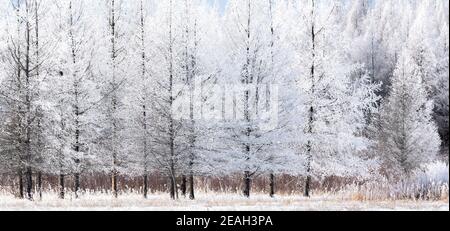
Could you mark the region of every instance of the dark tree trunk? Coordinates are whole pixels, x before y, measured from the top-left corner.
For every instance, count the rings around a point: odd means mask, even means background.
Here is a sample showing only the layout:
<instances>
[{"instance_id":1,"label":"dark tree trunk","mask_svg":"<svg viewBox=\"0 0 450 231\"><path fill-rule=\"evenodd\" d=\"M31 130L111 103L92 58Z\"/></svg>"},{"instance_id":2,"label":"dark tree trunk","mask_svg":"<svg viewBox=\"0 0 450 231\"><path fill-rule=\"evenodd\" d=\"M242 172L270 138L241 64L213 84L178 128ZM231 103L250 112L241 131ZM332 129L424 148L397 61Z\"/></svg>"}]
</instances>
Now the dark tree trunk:
<instances>
[{"instance_id":1,"label":"dark tree trunk","mask_svg":"<svg viewBox=\"0 0 450 231\"><path fill-rule=\"evenodd\" d=\"M117 176L118 175L116 171L114 170L112 173L112 191L114 198L117 198L118 196L118 191Z\"/></svg>"},{"instance_id":2,"label":"dark tree trunk","mask_svg":"<svg viewBox=\"0 0 450 231\"><path fill-rule=\"evenodd\" d=\"M19 188L19 198L22 199L24 198L24 191L23 176L23 175L21 168L18 172Z\"/></svg>"},{"instance_id":3,"label":"dark tree trunk","mask_svg":"<svg viewBox=\"0 0 450 231\"><path fill-rule=\"evenodd\" d=\"M170 176L170 198L174 200L176 199L176 182L173 176Z\"/></svg>"},{"instance_id":4,"label":"dark tree trunk","mask_svg":"<svg viewBox=\"0 0 450 231\"><path fill-rule=\"evenodd\" d=\"M42 200L42 173L43 172L39 171L37 177L37 188L38 192L39 200Z\"/></svg>"},{"instance_id":5,"label":"dark tree trunk","mask_svg":"<svg viewBox=\"0 0 450 231\"><path fill-rule=\"evenodd\" d=\"M184 198L186 196L187 186L187 179L185 175L182 176L182 181L180 187L181 193Z\"/></svg>"},{"instance_id":6,"label":"dark tree trunk","mask_svg":"<svg viewBox=\"0 0 450 231\"><path fill-rule=\"evenodd\" d=\"M35 37L36 61L36 74L38 80L39 78L40 72L40 68L39 43L39 26L38 1L34 1L35 19ZM42 172L38 170L37 179L37 188L39 200L42 200ZM40 122L38 122L38 127L41 127Z\"/></svg>"},{"instance_id":7,"label":"dark tree trunk","mask_svg":"<svg viewBox=\"0 0 450 231\"><path fill-rule=\"evenodd\" d=\"M144 9L143 0L141 0L140 3L140 18L141 40L141 50L142 48L141 59L142 63L141 66L142 70L141 74L142 82L145 83L146 78L146 67L145 36L145 30ZM144 198L147 198L148 192L148 166L147 161L148 157L147 146L147 141L145 137L144 140L144 144L143 142L144 150L144 165L143 190ZM147 131L147 115L146 106L145 101L146 103L146 98L145 94L144 92L143 94L143 100L142 109L143 121L144 137L148 136ZM145 84L143 86L143 93L146 89L145 88Z\"/></svg>"},{"instance_id":8,"label":"dark tree trunk","mask_svg":"<svg viewBox=\"0 0 450 231\"><path fill-rule=\"evenodd\" d=\"M143 179L143 195L146 200L148 196L148 175L146 174L144 174Z\"/></svg>"},{"instance_id":9,"label":"dark tree trunk","mask_svg":"<svg viewBox=\"0 0 450 231\"><path fill-rule=\"evenodd\" d=\"M308 140L307 146L306 174L306 178L304 188L304 196L309 198L310 194L311 174L311 164L313 156L312 153L312 149L313 145L311 140ZM310 75L312 84L311 87L311 92L314 97L315 91L315 87L316 83L315 76L315 67L316 47L315 36L316 38L316 33L320 33L315 31L315 23L313 22L311 26L312 51L312 60L311 71ZM312 135L313 131L315 112L315 107L312 101L309 111L308 128L308 134ZM313 0L312 3L312 13L311 11L312 18L314 18L315 12L315 1Z\"/></svg>"},{"instance_id":10,"label":"dark tree trunk","mask_svg":"<svg viewBox=\"0 0 450 231\"><path fill-rule=\"evenodd\" d=\"M26 170L26 181L27 199L32 200L33 198L32 188L33 188L32 174L32 170L31 167L27 167Z\"/></svg>"},{"instance_id":11,"label":"dark tree trunk","mask_svg":"<svg viewBox=\"0 0 450 231\"><path fill-rule=\"evenodd\" d=\"M176 182L175 165L174 158L175 160L175 130L174 119L172 115L169 115L169 136L170 158L171 156L170 165L170 194L171 198L175 200L178 199L178 191ZM173 95L174 77L173 43L172 20L172 0L168 3L170 4L169 30L169 43L168 50L170 63L169 61L169 94L170 92L169 101L169 108L172 108L175 99Z\"/></svg>"},{"instance_id":12,"label":"dark tree trunk","mask_svg":"<svg viewBox=\"0 0 450 231\"><path fill-rule=\"evenodd\" d=\"M80 151L80 122L79 118L81 113L80 114L79 99L79 85L76 80L74 83L74 97L75 103L74 107L75 121L75 141L74 150L78 155ZM72 1L70 1L69 4L70 13L69 18L70 27L69 34L71 42L71 48L72 62L75 66L76 60L77 55L75 47L75 42L73 29L74 23L72 9ZM74 175L74 192L76 200L79 197L78 192L80 188L80 173L77 171ZM74 160L77 167L79 167L81 160L77 158ZM74 79L78 79L77 78L76 72L73 72Z\"/></svg>"},{"instance_id":13,"label":"dark tree trunk","mask_svg":"<svg viewBox=\"0 0 450 231\"><path fill-rule=\"evenodd\" d=\"M244 70L242 82L247 85L252 83L253 79L251 67L251 53L250 55L251 33L250 29L251 21L251 1L248 1L248 13L246 33L247 33L246 59L245 72ZM247 122L246 128L244 134L246 136L246 140L244 143L244 149L246 158L246 162L250 160L251 146L249 142L251 135L252 129L251 125L250 108L250 92L247 88L244 93L244 109L243 113L245 118L245 122ZM243 193L245 197L249 198L250 196L251 180L251 176L249 171L244 171L244 184Z\"/></svg>"},{"instance_id":14,"label":"dark tree trunk","mask_svg":"<svg viewBox=\"0 0 450 231\"><path fill-rule=\"evenodd\" d=\"M79 173L75 173L74 176L74 188L75 198L78 198L79 197L78 193L80 189L80 175Z\"/></svg>"},{"instance_id":15,"label":"dark tree trunk","mask_svg":"<svg viewBox=\"0 0 450 231\"><path fill-rule=\"evenodd\" d=\"M245 197L249 198L250 196L251 180L250 172L249 171L245 171L244 174L244 186L243 193Z\"/></svg>"},{"instance_id":16,"label":"dark tree trunk","mask_svg":"<svg viewBox=\"0 0 450 231\"><path fill-rule=\"evenodd\" d=\"M304 196L306 197L310 197L310 189L311 181L311 177L309 174L306 178L305 182L304 191Z\"/></svg>"},{"instance_id":17,"label":"dark tree trunk","mask_svg":"<svg viewBox=\"0 0 450 231\"><path fill-rule=\"evenodd\" d=\"M269 182L270 190L270 197L274 197L275 193L275 177L273 173L271 173L269 179L270 177L270 184Z\"/></svg>"},{"instance_id":18,"label":"dark tree trunk","mask_svg":"<svg viewBox=\"0 0 450 231\"><path fill-rule=\"evenodd\" d=\"M189 197L192 201L193 200L195 199L194 188L194 178L193 174L190 174L189 179Z\"/></svg>"},{"instance_id":19,"label":"dark tree trunk","mask_svg":"<svg viewBox=\"0 0 450 231\"><path fill-rule=\"evenodd\" d=\"M64 174L60 174L59 179L59 197L60 199L64 199L65 195L65 184L64 186L65 182L65 176Z\"/></svg>"}]
</instances>

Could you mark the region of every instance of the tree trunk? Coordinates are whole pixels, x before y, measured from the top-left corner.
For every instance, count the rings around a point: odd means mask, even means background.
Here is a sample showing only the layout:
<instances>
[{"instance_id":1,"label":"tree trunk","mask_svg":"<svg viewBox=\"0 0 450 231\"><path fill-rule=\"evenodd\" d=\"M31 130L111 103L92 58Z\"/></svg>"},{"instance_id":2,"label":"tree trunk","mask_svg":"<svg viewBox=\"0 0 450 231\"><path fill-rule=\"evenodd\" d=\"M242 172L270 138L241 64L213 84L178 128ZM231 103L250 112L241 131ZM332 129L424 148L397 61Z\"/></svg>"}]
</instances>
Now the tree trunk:
<instances>
[{"instance_id":1,"label":"tree trunk","mask_svg":"<svg viewBox=\"0 0 450 231\"><path fill-rule=\"evenodd\" d=\"M275 194L275 177L273 173L271 173L269 179L270 177L270 184L269 182L270 190L270 197L272 197L273 198Z\"/></svg>"},{"instance_id":2,"label":"tree trunk","mask_svg":"<svg viewBox=\"0 0 450 231\"><path fill-rule=\"evenodd\" d=\"M185 175L182 175L182 181L180 187L181 193L183 197L186 197L187 185L187 179Z\"/></svg>"},{"instance_id":3,"label":"tree trunk","mask_svg":"<svg viewBox=\"0 0 450 231\"><path fill-rule=\"evenodd\" d=\"M146 93L145 95L146 87L145 83L146 77L146 63L145 40L145 30L144 9L143 0L140 0L140 12L141 46L142 51L141 55L141 59L142 63L141 66L142 70L141 77L143 85L142 92L143 99L142 102L143 127L144 133L144 140L143 144L144 150L144 165L143 190L144 198L147 198L148 190L148 166L147 161L148 157L147 148L147 141L146 137L148 136L147 131L147 121L146 98Z\"/></svg>"},{"instance_id":4,"label":"tree trunk","mask_svg":"<svg viewBox=\"0 0 450 231\"><path fill-rule=\"evenodd\" d=\"M79 85L77 81L75 81L74 84L74 99L75 103L74 107L75 121L75 141L74 150L79 156L80 148L80 118L79 120L80 115L79 98ZM76 60L77 54L76 54L74 34L73 30L74 24L72 9L72 1L70 1L69 4L70 13L69 18L70 27L69 34L71 42L71 51L72 61L73 65L76 65ZM78 192L80 188L80 174L78 169L81 161L78 157L74 160L77 167L77 169L74 175L74 192L76 200L79 197ZM73 72L73 79L75 80L77 79L77 72Z\"/></svg>"},{"instance_id":5,"label":"tree trunk","mask_svg":"<svg viewBox=\"0 0 450 231\"><path fill-rule=\"evenodd\" d=\"M32 179L32 171L31 167L27 167L26 170L26 180L27 186L26 184L27 194L27 199L32 200L33 200L33 194L32 190L33 186Z\"/></svg>"},{"instance_id":6,"label":"tree trunk","mask_svg":"<svg viewBox=\"0 0 450 231\"><path fill-rule=\"evenodd\" d=\"M247 88L244 93L244 112L245 122L247 123L245 131L246 140L244 143L244 149L246 157L246 161L250 161L251 145L249 142L251 135L252 130L251 126L250 107L250 92ZM251 34L250 30L251 20L251 1L248 1L248 15L246 32L247 32L246 60L245 72L243 74L243 83L247 86L252 83L251 72L250 68L251 64L250 48ZM244 186L243 193L245 197L250 198L251 179L250 178L251 176L249 171L244 171Z\"/></svg>"},{"instance_id":7,"label":"tree trunk","mask_svg":"<svg viewBox=\"0 0 450 231\"><path fill-rule=\"evenodd\" d=\"M34 1L35 19L35 46L36 54L35 52L36 64L36 78L39 79L40 72L40 68L39 43L39 26L38 1ZM40 170L37 175L37 188L39 199L40 200L42 200L42 174ZM38 123L38 128L41 128L40 121ZM38 142L41 143L40 141Z\"/></svg>"},{"instance_id":8,"label":"tree trunk","mask_svg":"<svg viewBox=\"0 0 450 231\"><path fill-rule=\"evenodd\" d=\"M172 113L169 116L169 140L170 155L171 159L170 160L170 176L171 178L170 195L173 200L178 199L178 192L176 182L175 165L174 160L175 162L175 134L174 119ZM170 7L169 18L169 48L168 46L169 54L169 95L170 93L169 100L169 108L173 108L174 98L173 92L174 80L174 66L173 49L172 14L172 0L168 3L170 4L169 9Z\"/></svg>"},{"instance_id":9,"label":"tree trunk","mask_svg":"<svg viewBox=\"0 0 450 231\"><path fill-rule=\"evenodd\" d=\"M181 186L180 184L181 195L184 197L186 197L187 185L187 179L185 175L184 174L181 178Z\"/></svg>"},{"instance_id":10,"label":"tree trunk","mask_svg":"<svg viewBox=\"0 0 450 231\"><path fill-rule=\"evenodd\" d=\"M24 198L24 189L23 178L23 174L21 169L19 169L18 172L19 188L19 198L22 199Z\"/></svg>"},{"instance_id":11,"label":"tree trunk","mask_svg":"<svg viewBox=\"0 0 450 231\"><path fill-rule=\"evenodd\" d=\"M118 192L117 177L117 171L113 170L112 175L112 191L114 198L118 198Z\"/></svg>"},{"instance_id":12,"label":"tree trunk","mask_svg":"<svg viewBox=\"0 0 450 231\"><path fill-rule=\"evenodd\" d=\"M80 175L79 173L75 173L74 176L74 191L76 200L78 197L79 199L78 191L79 193L80 185Z\"/></svg>"},{"instance_id":13,"label":"tree trunk","mask_svg":"<svg viewBox=\"0 0 450 231\"><path fill-rule=\"evenodd\" d=\"M178 199L177 198L176 194L177 194L176 180L174 176L172 174L170 177L170 198L174 200Z\"/></svg>"},{"instance_id":14,"label":"tree trunk","mask_svg":"<svg viewBox=\"0 0 450 231\"><path fill-rule=\"evenodd\" d=\"M39 199L40 200L42 200L42 173L43 172L39 171L37 177L37 188Z\"/></svg>"},{"instance_id":15,"label":"tree trunk","mask_svg":"<svg viewBox=\"0 0 450 231\"><path fill-rule=\"evenodd\" d=\"M193 200L195 199L194 188L194 177L192 173L191 173L189 177L189 191L190 189L189 199Z\"/></svg>"},{"instance_id":16,"label":"tree trunk","mask_svg":"<svg viewBox=\"0 0 450 231\"><path fill-rule=\"evenodd\" d=\"M311 53L312 57L312 61L310 77L311 77L311 93L314 98L315 95L315 84L316 86L315 77L315 66L316 48L315 35L316 37L315 25L314 20L311 26L312 51ZM310 194L311 169L312 155L312 141L308 139L307 146L307 151L306 170L306 174L307 174L304 187L304 196L309 198ZM309 110L308 127L308 134L313 135L314 117L315 111L314 102L312 102ZM312 1L312 8L311 17L314 18L315 12L315 1Z\"/></svg>"},{"instance_id":17,"label":"tree trunk","mask_svg":"<svg viewBox=\"0 0 450 231\"><path fill-rule=\"evenodd\" d=\"M147 199L148 193L148 174L144 174L143 179L143 195L145 199Z\"/></svg>"},{"instance_id":18,"label":"tree trunk","mask_svg":"<svg viewBox=\"0 0 450 231\"><path fill-rule=\"evenodd\" d=\"M169 180L170 182L169 191L170 195L170 198L174 200L175 198L174 186L173 179L171 176Z\"/></svg>"},{"instance_id":19,"label":"tree trunk","mask_svg":"<svg viewBox=\"0 0 450 231\"><path fill-rule=\"evenodd\" d=\"M309 175L308 174L305 181L304 190L304 196L306 197L310 197L310 192L311 176Z\"/></svg>"},{"instance_id":20,"label":"tree trunk","mask_svg":"<svg viewBox=\"0 0 450 231\"><path fill-rule=\"evenodd\" d=\"M65 184L64 179L65 181L64 177L65 178L64 174L60 174L59 179L59 185L60 183L59 192L59 197L60 199L64 199L65 195L65 191L64 191L65 189L64 182Z\"/></svg>"},{"instance_id":21,"label":"tree trunk","mask_svg":"<svg viewBox=\"0 0 450 231\"><path fill-rule=\"evenodd\" d=\"M245 197L249 198L250 196L251 180L250 173L249 171L245 171L244 174L244 186L243 193Z\"/></svg>"}]
</instances>

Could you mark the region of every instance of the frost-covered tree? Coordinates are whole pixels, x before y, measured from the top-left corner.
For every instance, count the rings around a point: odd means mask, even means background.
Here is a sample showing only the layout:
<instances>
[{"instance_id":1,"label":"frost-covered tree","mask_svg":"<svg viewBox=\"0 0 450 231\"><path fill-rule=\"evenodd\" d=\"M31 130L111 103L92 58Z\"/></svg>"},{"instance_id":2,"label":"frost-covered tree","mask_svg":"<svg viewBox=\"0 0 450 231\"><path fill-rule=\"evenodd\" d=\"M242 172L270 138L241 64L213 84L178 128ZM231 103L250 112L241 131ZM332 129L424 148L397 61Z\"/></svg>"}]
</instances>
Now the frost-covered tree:
<instances>
[{"instance_id":1,"label":"frost-covered tree","mask_svg":"<svg viewBox=\"0 0 450 231\"><path fill-rule=\"evenodd\" d=\"M153 169L151 164L150 145L151 147L149 126L152 122L150 118L151 109L150 98L150 94L154 92L152 90L151 79L153 76L151 72L150 54L151 50L150 45L149 24L152 20L149 13L153 6L147 1L140 0L139 4L135 4L130 10L135 14L139 16L130 22L130 36L132 44L129 51L130 66L134 67L127 70L129 77L129 100L126 104L131 118L126 126L127 140L126 151L132 156L130 166L128 166L127 174L142 177L143 196L147 199L148 189L149 175Z\"/></svg>"},{"instance_id":2,"label":"frost-covered tree","mask_svg":"<svg viewBox=\"0 0 450 231\"><path fill-rule=\"evenodd\" d=\"M181 122L175 119L175 114L173 113L174 103L179 96L181 90L176 88L176 85L180 83L182 76L182 69L178 62L182 60L181 55L181 42L176 38L180 38L182 31L178 29L180 26L180 11L183 5L174 0L160 2L155 6L158 10L151 24L152 38L155 48L151 53L152 77L151 83L154 90L150 93L151 111L150 119L152 122L149 129L151 134L150 147L150 151L153 162L160 172L166 175L169 181L168 186L171 199L178 199L178 188L176 179L182 168L185 156L186 138L180 134Z\"/></svg>"},{"instance_id":3,"label":"frost-covered tree","mask_svg":"<svg viewBox=\"0 0 450 231\"><path fill-rule=\"evenodd\" d=\"M413 22L413 11L411 7L411 2L407 0L397 1L376 1L372 2L370 7L364 20L364 29L361 40L354 41L350 36L351 43L355 42L355 47L359 53L353 53L358 62L364 63L370 74L373 83L381 83L382 87L378 94L384 96L387 94L398 57L401 51L401 45L406 42L409 30ZM402 15L397 13L402 11Z\"/></svg>"},{"instance_id":4,"label":"frost-covered tree","mask_svg":"<svg viewBox=\"0 0 450 231\"><path fill-rule=\"evenodd\" d=\"M217 150L214 151L215 142L211 142L213 135L217 130L218 123L217 118L208 119L208 106L214 106L207 103L212 100L218 100L214 96L216 93L216 86L220 73L221 54L225 49L217 49L221 41L220 19L218 13L202 3L202 1L196 0L185 0L180 4L182 5L180 18L183 19L179 29L181 30L180 56L181 80L179 85L181 97L177 102L175 106L180 105L181 114L177 118L181 123L180 136L184 136L185 144L180 190L184 197L189 190L189 199L195 199L194 180L194 176L210 176L218 173L214 168L215 164L212 157Z\"/></svg>"},{"instance_id":5,"label":"frost-covered tree","mask_svg":"<svg viewBox=\"0 0 450 231\"><path fill-rule=\"evenodd\" d=\"M102 166L99 170L107 172L111 175L111 190L114 197L118 197L118 177L121 172L125 172L129 156L125 149L127 137L125 130L127 115L127 110L125 110L126 96L126 89L129 83L130 73L127 72L129 61L128 56L129 46L128 42L129 34L127 29L129 24L129 18L127 13L130 6L129 2L121 0L110 0L106 2L99 2L97 6L101 9L98 19L100 23L97 24L100 33L95 38L99 39L97 55L93 58L97 59L96 64L96 78L101 79L100 83L102 87L101 91L102 99L99 107L97 111L98 118L96 118L101 129L99 140L100 145L97 146L96 161Z\"/></svg>"},{"instance_id":6,"label":"frost-covered tree","mask_svg":"<svg viewBox=\"0 0 450 231\"><path fill-rule=\"evenodd\" d=\"M100 97L93 74L93 60L94 44L92 40L93 36L88 17L89 8L85 1L76 1L69 0L54 2L51 6L49 13L56 20L52 21L54 42L53 46L58 47L53 54L53 66L48 81L55 86L47 91L48 99L53 105L47 116L49 132L48 136L53 138L53 146L48 157L53 174L58 171L60 187L60 197L64 197L65 175L73 175L74 179L73 190L77 199L80 186L80 174L89 166L89 148L94 142L93 138L98 136L95 131L94 112L100 102Z\"/></svg>"},{"instance_id":7,"label":"frost-covered tree","mask_svg":"<svg viewBox=\"0 0 450 231\"><path fill-rule=\"evenodd\" d=\"M436 57L437 64L437 77L436 94L434 98L434 117L438 126L439 132L441 137L443 148L441 151L444 155L443 157L448 160L449 142L450 137L449 120L449 63L449 28L448 24L444 22L441 29L441 33L438 39L438 48L435 53Z\"/></svg>"},{"instance_id":8,"label":"frost-covered tree","mask_svg":"<svg viewBox=\"0 0 450 231\"><path fill-rule=\"evenodd\" d=\"M434 101L434 111L433 116L438 126L441 137L443 141L443 150L448 146L448 56L448 14L442 13L448 10L448 6L442 1L423 1L418 4L415 21L410 30L408 45L412 53L414 62L419 65L423 74L423 79L427 93L427 98Z\"/></svg>"},{"instance_id":9,"label":"frost-covered tree","mask_svg":"<svg viewBox=\"0 0 450 231\"><path fill-rule=\"evenodd\" d=\"M350 9L347 14L347 19L345 31L347 35L353 38L357 38L363 34L365 29L365 25L366 17L369 11L369 1L365 0L357 0L352 2Z\"/></svg>"},{"instance_id":10,"label":"frost-covered tree","mask_svg":"<svg viewBox=\"0 0 450 231\"><path fill-rule=\"evenodd\" d=\"M310 196L311 178L330 175L337 175L344 176L348 175L359 176L365 173L360 168L368 162L358 156L359 152L367 148L368 140L362 136L361 131L365 126L364 113L373 109L377 98L375 94L376 86L371 84L364 71L355 79L351 79L355 72L361 72L360 67L351 63L346 57L351 45L342 42L337 24L339 23L339 3L329 4L322 1L309 0L300 2L301 14L305 20L303 22L306 27L299 28L298 43L299 74L301 79L298 85L306 102L299 107L304 107L300 116L305 116L305 122L304 127L305 139L300 141L302 153L305 157L306 178L304 188L304 196Z\"/></svg>"},{"instance_id":11,"label":"frost-covered tree","mask_svg":"<svg viewBox=\"0 0 450 231\"><path fill-rule=\"evenodd\" d=\"M414 53L406 47L399 60L394 76L392 87L388 97L383 104L381 112L381 122L379 140L380 154L384 163L384 172L392 177L410 173L424 164L434 159L439 150L440 140L437 132L437 128L432 118L433 102L428 100L424 80L426 73L420 65L414 61Z\"/></svg>"},{"instance_id":12,"label":"frost-covered tree","mask_svg":"<svg viewBox=\"0 0 450 231\"><path fill-rule=\"evenodd\" d=\"M33 196L33 170L38 172L37 187L40 191L42 163L41 155L43 150L42 123L43 109L46 105L41 96L46 67L49 59L48 47L44 46L49 43L43 37L40 31L43 19L43 13L49 2L42 0L28 0L26 1L4 3L7 11L5 34L7 38L5 46L8 52L3 54L2 63L7 70L0 88L0 96L6 105L6 119L2 137L9 148L3 154L17 173L19 180L19 196L23 198L23 174L25 174L26 190L26 197L31 200Z\"/></svg>"},{"instance_id":13,"label":"frost-covered tree","mask_svg":"<svg viewBox=\"0 0 450 231\"><path fill-rule=\"evenodd\" d=\"M184 20L182 39L183 46L182 59L183 79L186 86L185 89L185 97L189 98L188 102L189 108L189 115L185 121L185 126L188 143L187 150L187 170L186 172L189 176L189 195L190 199L195 199L194 186L194 164L196 160L196 138L198 129L196 129L196 121L194 115L194 107L195 81L201 70L198 54L199 37L198 22L198 1L184 0L184 11L183 16ZM185 173L182 176L182 181L180 187L182 196L185 196L187 189L187 179Z\"/></svg>"},{"instance_id":14,"label":"frost-covered tree","mask_svg":"<svg viewBox=\"0 0 450 231\"><path fill-rule=\"evenodd\" d=\"M279 102L271 99L271 95L278 96L273 88L275 76L275 72L279 67L279 63L275 64L275 33L273 11L275 6L272 1L260 1L248 0L246 1L229 1L228 10L224 16L228 34L227 45L230 49L226 72L229 79L222 81L232 87L226 95L226 99L230 106L225 113L230 122L223 138L229 140L227 148L224 152L229 153L227 163L229 173L243 173L243 193L245 197L250 197L251 183L252 179L259 174L269 172L275 168L268 167L274 157L272 153L275 142L275 131L278 127L278 123L270 128L263 126L278 118L278 110L271 114L271 109L276 110Z\"/></svg>"}]
</instances>

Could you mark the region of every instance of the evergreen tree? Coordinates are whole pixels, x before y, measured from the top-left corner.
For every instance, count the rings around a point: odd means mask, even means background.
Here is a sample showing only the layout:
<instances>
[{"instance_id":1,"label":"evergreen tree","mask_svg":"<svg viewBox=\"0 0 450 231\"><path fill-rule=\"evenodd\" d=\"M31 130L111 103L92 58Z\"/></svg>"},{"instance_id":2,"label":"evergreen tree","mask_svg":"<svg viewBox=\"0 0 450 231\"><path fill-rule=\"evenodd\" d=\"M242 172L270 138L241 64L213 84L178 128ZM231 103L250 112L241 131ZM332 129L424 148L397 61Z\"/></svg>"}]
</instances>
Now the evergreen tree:
<instances>
[{"instance_id":1,"label":"evergreen tree","mask_svg":"<svg viewBox=\"0 0 450 231\"><path fill-rule=\"evenodd\" d=\"M427 99L427 95L424 84L425 73L421 67L414 60L413 53L407 48L405 48L400 58L395 72L391 90L388 97L383 104L381 112L380 149L384 163L384 171L391 176L401 176L404 174L409 174L414 170L434 159L439 150L440 140L437 132L437 128L432 118L433 102Z\"/></svg>"}]
</instances>

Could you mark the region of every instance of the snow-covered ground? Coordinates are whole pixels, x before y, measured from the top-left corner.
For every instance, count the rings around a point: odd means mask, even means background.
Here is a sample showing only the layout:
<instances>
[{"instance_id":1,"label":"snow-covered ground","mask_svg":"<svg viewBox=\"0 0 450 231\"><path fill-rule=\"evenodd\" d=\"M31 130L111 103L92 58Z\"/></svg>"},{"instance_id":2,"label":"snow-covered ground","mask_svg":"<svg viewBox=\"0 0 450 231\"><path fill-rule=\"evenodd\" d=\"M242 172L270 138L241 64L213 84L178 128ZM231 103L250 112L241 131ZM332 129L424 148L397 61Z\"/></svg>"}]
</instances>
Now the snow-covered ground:
<instances>
[{"instance_id":1,"label":"snow-covered ground","mask_svg":"<svg viewBox=\"0 0 450 231\"><path fill-rule=\"evenodd\" d=\"M167 194L151 194L148 199L143 199L140 195L134 194L121 195L117 200L108 195L94 195L96 194L83 195L80 199L74 200L70 195L64 200L58 199L56 194L45 194L42 201L32 201L15 199L13 196L6 194L0 194L0 210L111 210L164 211L178 210L201 211L221 211L225 210L238 211L277 211L330 210L334 211L387 210L438 210L449 211L449 205L448 200L444 201L409 201L405 200L391 201L358 201L331 196L314 196L308 199L298 196L278 196L273 199L265 195L253 195L249 200L237 194L225 194L199 193L195 202L188 199L181 199L177 201L171 201Z\"/></svg>"}]
</instances>

